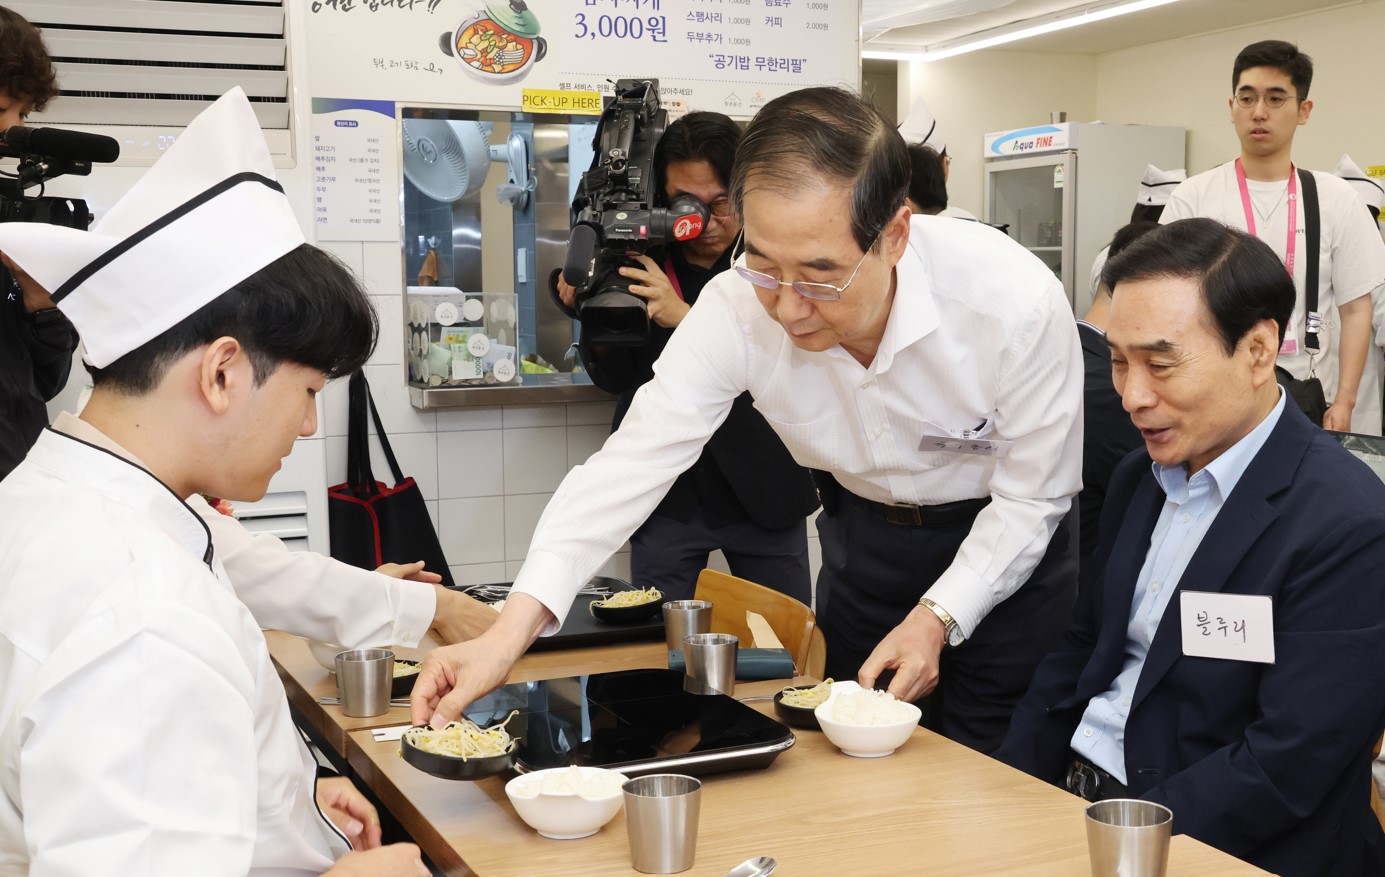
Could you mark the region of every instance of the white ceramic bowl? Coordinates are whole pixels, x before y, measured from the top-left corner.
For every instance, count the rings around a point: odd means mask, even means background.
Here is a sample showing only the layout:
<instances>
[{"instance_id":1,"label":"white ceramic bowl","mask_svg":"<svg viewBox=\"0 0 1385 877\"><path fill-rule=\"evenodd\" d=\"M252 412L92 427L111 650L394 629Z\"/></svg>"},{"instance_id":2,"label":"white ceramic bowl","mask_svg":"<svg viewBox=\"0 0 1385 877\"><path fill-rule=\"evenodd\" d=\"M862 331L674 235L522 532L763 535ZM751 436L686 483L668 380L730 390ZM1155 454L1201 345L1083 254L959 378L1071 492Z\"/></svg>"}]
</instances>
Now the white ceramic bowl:
<instances>
[{"instance_id":1,"label":"white ceramic bowl","mask_svg":"<svg viewBox=\"0 0 1385 877\"><path fill-rule=\"evenodd\" d=\"M309 639L307 641L310 652L316 661L331 673L335 673L336 669L335 662L335 656L347 648L338 644Z\"/></svg>"},{"instance_id":2,"label":"white ceramic bowl","mask_svg":"<svg viewBox=\"0 0 1385 877\"><path fill-rule=\"evenodd\" d=\"M833 719L834 701L840 697L862 691L855 682L840 682L833 685L832 693L828 700L813 711L825 736L845 754L856 757L870 758L890 755L908 740L918 726L922 711L911 703L902 703L899 707L906 707L911 718L888 724L850 724Z\"/></svg>"},{"instance_id":3,"label":"white ceramic bowl","mask_svg":"<svg viewBox=\"0 0 1385 877\"><path fill-rule=\"evenodd\" d=\"M585 797L577 791L542 791L546 782L551 783L574 768L560 768L536 771L515 777L506 783L505 791L516 811L523 821L545 837L556 839L576 839L594 834L612 819L623 807L623 793L621 786L627 778L616 771L590 767L578 767L584 780L600 777L607 778L612 792L598 797Z\"/></svg>"}]
</instances>

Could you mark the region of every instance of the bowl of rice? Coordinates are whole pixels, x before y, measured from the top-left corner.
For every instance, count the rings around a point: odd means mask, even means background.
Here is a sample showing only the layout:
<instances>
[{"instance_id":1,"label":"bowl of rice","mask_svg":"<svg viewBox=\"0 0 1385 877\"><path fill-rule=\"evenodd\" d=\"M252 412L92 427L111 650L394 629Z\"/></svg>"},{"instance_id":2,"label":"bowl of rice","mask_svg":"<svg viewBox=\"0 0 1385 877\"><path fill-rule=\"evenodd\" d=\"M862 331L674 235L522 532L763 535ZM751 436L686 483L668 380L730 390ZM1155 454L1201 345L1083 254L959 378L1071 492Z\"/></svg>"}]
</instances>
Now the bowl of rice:
<instances>
[{"instance_id":1,"label":"bowl of rice","mask_svg":"<svg viewBox=\"0 0 1385 877\"><path fill-rule=\"evenodd\" d=\"M623 785L628 778L617 771L593 767L571 766L530 772L513 778L505 786L506 793L520 818L542 836L560 840L582 838L596 833L620 811L623 805Z\"/></svg>"},{"instance_id":2,"label":"bowl of rice","mask_svg":"<svg viewBox=\"0 0 1385 877\"><path fill-rule=\"evenodd\" d=\"M862 688L854 682L838 682L833 685L828 699L813 711L825 736L845 754L861 758L883 757L891 754L908 740L918 726L922 711L913 704L899 701L886 692Z\"/></svg>"}]
</instances>

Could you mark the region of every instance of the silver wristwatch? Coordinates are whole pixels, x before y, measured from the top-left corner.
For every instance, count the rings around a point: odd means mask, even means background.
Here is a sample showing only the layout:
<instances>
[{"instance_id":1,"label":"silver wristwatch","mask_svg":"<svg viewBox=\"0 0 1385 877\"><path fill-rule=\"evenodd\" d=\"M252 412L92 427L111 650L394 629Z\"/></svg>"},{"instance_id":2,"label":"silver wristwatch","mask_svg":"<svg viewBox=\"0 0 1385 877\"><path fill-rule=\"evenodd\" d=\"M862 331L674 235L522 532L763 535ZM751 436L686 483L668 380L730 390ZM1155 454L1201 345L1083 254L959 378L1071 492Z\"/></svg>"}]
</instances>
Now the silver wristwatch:
<instances>
[{"instance_id":1,"label":"silver wristwatch","mask_svg":"<svg viewBox=\"0 0 1385 877\"><path fill-rule=\"evenodd\" d=\"M965 636L954 618L944 608L928 597L921 597L918 602L936 615L943 624L945 629L945 646L955 647L965 642Z\"/></svg>"}]
</instances>

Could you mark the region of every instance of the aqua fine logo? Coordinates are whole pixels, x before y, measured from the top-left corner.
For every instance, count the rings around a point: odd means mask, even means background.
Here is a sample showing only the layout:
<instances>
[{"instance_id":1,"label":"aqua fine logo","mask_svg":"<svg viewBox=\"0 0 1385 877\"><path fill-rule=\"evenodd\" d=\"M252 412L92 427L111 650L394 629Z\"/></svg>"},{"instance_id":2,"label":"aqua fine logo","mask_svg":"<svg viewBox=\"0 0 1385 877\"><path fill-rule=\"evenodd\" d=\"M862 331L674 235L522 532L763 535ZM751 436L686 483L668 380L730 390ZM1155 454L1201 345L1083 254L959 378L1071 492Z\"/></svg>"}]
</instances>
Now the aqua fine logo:
<instances>
[{"instance_id":1,"label":"aqua fine logo","mask_svg":"<svg viewBox=\"0 0 1385 877\"><path fill-rule=\"evenodd\" d=\"M703 227L703 223L701 217L694 213L684 215L678 218L673 227L673 237L679 241L685 241L699 236Z\"/></svg>"}]
</instances>

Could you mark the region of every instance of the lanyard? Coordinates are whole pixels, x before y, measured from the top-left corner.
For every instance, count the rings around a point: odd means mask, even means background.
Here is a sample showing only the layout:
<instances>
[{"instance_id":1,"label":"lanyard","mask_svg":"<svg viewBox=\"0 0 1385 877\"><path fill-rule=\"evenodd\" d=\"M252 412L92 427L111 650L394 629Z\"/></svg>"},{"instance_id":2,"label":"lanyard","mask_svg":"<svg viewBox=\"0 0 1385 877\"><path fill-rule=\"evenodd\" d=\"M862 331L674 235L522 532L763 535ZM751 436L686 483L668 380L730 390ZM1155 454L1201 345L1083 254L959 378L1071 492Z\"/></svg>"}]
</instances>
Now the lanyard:
<instances>
[{"instance_id":1,"label":"lanyard","mask_svg":"<svg viewBox=\"0 0 1385 877\"><path fill-rule=\"evenodd\" d=\"M1297 209L1297 176L1296 169L1291 163L1291 171L1287 185L1288 214L1287 219L1287 238L1285 254L1285 266L1292 279L1294 272L1296 249ZM1235 165L1238 184L1248 231L1250 235L1257 236L1254 212L1241 159L1237 158Z\"/></svg>"},{"instance_id":2,"label":"lanyard","mask_svg":"<svg viewBox=\"0 0 1385 877\"><path fill-rule=\"evenodd\" d=\"M669 280L674 291L681 300L685 300L671 255L666 255L664 266L664 271Z\"/></svg>"}]
</instances>

